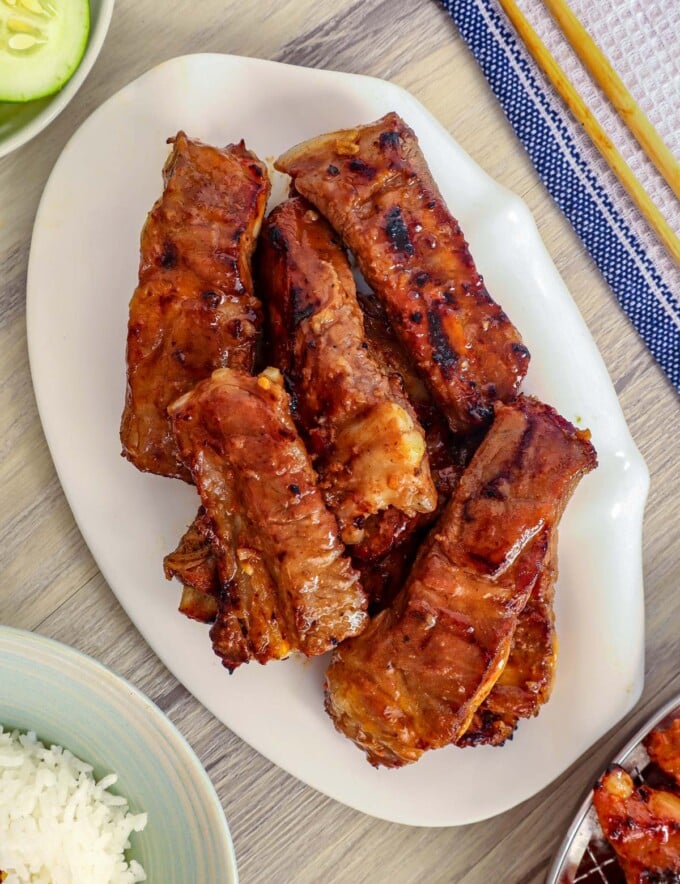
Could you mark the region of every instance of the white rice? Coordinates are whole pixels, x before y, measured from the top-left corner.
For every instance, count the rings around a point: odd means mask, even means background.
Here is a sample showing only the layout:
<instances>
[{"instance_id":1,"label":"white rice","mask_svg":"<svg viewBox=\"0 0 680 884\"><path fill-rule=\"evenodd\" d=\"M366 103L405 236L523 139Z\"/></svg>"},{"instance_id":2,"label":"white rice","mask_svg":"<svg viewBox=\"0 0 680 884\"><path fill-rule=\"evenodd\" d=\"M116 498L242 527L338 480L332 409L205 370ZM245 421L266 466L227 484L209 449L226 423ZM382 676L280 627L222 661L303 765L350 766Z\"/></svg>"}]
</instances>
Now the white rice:
<instances>
[{"instance_id":1,"label":"white rice","mask_svg":"<svg viewBox=\"0 0 680 884\"><path fill-rule=\"evenodd\" d=\"M45 747L32 732L5 731L0 724L0 870L6 874L2 884L130 884L147 880L141 864L133 860L128 863L124 855L131 832L141 832L147 823L147 814L130 814L126 799L106 791L117 781L117 774L110 774L97 783L92 774L93 768L60 746Z\"/></svg>"}]
</instances>

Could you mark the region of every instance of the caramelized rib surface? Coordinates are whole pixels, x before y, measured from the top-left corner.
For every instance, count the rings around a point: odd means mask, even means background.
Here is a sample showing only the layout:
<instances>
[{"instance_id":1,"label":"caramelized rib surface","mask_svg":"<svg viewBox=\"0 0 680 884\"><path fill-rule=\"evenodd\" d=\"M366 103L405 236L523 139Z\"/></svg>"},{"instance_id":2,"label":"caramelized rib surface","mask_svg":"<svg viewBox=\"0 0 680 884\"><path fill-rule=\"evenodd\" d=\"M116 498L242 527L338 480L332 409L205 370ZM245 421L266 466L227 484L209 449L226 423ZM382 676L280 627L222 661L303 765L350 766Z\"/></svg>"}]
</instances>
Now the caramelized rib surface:
<instances>
[{"instance_id":1,"label":"caramelized rib surface","mask_svg":"<svg viewBox=\"0 0 680 884\"><path fill-rule=\"evenodd\" d=\"M261 324L260 305L253 292L250 262L270 189L265 166L242 143L222 149L204 145L179 132L163 171L165 190L149 214L142 233L138 286L130 303L127 345L127 392L121 427L123 454L141 470L189 480L189 473L181 460L167 416L167 406L218 367L228 366L250 372L253 366L256 338Z\"/></svg>"},{"instance_id":2,"label":"caramelized rib surface","mask_svg":"<svg viewBox=\"0 0 680 884\"><path fill-rule=\"evenodd\" d=\"M211 522L203 507L200 507L195 519L182 537L176 550L164 557L164 570L166 578L170 580L175 576L183 585L179 611L188 617L203 622L213 622L217 613L217 601L220 591L217 560L213 552L214 535Z\"/></svg>"},{"instance_id":3,"label":"caramelized rib surface","mask_svg":"<svg viewBox=\"0 0 680 884\"><path fill-rule=\"evenodd\" d=\"M393 508L365 522L363 539L351 549L353 558L362 575L362 582L375 608L379 608L392 599L409 570L427 526L433 523L455 488L465 467L479 443L479 434L454 435L414 368L404 349L394 335L386 312L374 296L362 292L358 298L363 312L366 341L369 351L394 388L407 397L424 431L431 474L437 491L438 507L435 511L410 517Z\"/></svg>"},{"instance_id":4,"label":"caramelized rib surface","mask_svg":"<svg viewBox=\"0 0 680 884\"><path fill-rule=\"evenodd\" d=\"M362 316L349 263L332 229L305 200L296 197L275 208L265 222L258 257L258 272L269 314L274 355L293 389L299 422L314 458L325 500L338 519L344 542L352 544L363 539L365 519L393 507L408 516L435 510L436 493L430 473L423 431L403 391L390 384L389 377L379 368L367 347Z\"/></svg>"},{"instance_id":5,"label":"caramelized rib surface","mask_svg":"<svg viewBox=\"0 0 680 884\"><path fill-rule=\"evenodd\" d=\"M374 765L399 766L417 760L425 750L443 746L458 739L498 678L507 659L519 615L546 565L552 533L577 480L596 464L596 455L587 438L547 405L522 397L515 405L498 405L493 425L463 475L456 492L425 543L402 592L390 608L380 613L362 635L337 648L327 673L326 706L337 727L364 750Z\"/></svg>"},{"instance_id":6,"label":"caramelized rib surface","mask_svg":"<svg viewBox=\"0 0 680 884\"><path fill-rule=\"evenodd\" d=\"M501 745L511 737L520 719L534 717L551 695L557 660L557 642L553 605L555 585L557 577L556 557L557 531L553 531L549 550L537 581L518 619L507 663L488 696L475 713L470 725L458 741L460 746Z\"/></svg>"},{"instance_id":7,"label":"caramelized rib surface","mask_svg":"<svg viewBox=\"0 0 680 884\"><path fill-rule=\"evenodd\" d=\"M229 369L221 369L171 406L172 423L182 457L190 468L214 534L213 551L216 558L221 589L216 620L211 632L214 650L231 669L253 658L261 662L286 656L293 649L311 656L323 653L347 637L359 633L366 623L366 598L339 539L336 520L323 504L311 463L290 416L289 400L277 371L272 369L254 378Z\"/></svg>"},{"instance_id":8,"label":"caramelized rib surface","mask_svg":"<svg viewBox=\"0 0 680 884\"><path fill-rule=\"evenodd\" d=\"M530 357L516 329L486 290L458 224L448 210L434 182L413 131L393 112L372 124L324 135L294 147L278 159L275 168L292 175L294 187L326 216L355 255L363 275L387 309L393 327L455 432L467 431L491 422L495 400L510 401L516 396Z\"/></svg>"},{"instance_id":9,"label":"caramelized rib surface","mask_svg":"<svg viewBox=\"0 0 680 884\"><path fill-rule=\"evenodd\" d=\"M654 730L645 741L645 746L651 759L667 774L675 779L676 783L680 787L680 718L676 718L667 728Z\"/></svg>"},{"instance_id":10,"label":"caramelized rib surface","mask_svg":"<svg viewBox=\"0 0 680 884\"><path fill-rule=\"evenodd\" d=\"M628 884L650 884L654 882L675 882L680 880L680 797L673 793L644 786L636 788L629 774L621 766L613 765L596 784L593 794L593 801L602 830L616 853Z\"/></svg>"},{"instance_id":11,"label":"caramelized rib surface","mask_svg":"<svg viewBox=\"0 0 680 884\"><path fill-rule=\"evenodd\" d=\"M425 432L428 457L440 504L446 501L457 485L465 465L469 462L481 439L482 432L453 435L444 416L435 403L427 387L421 379L407 353L395 335L386 311L374 296L363 293L358 298L363 311L366 337L370 352L380 367L405 393L414 410L419 421Z\"/></svg>"},{"instance_id":12,"label":"caramelized rib surface","mask_svg":"<svg viewBox=\"0 0 680 884\"><path fill-rule=\"evenodd\" d=\"M369 613L372 617L391 604L405 583L418 553L419 548L427 533L428 526L418 526L417 520L411 520L417 524L409 524L402 535L395 533L391 539L391 547L387 553L376 559L362 559L354 556L352 562L360 575L360 579L369 601Z\"/></svg>"}]
</instances>

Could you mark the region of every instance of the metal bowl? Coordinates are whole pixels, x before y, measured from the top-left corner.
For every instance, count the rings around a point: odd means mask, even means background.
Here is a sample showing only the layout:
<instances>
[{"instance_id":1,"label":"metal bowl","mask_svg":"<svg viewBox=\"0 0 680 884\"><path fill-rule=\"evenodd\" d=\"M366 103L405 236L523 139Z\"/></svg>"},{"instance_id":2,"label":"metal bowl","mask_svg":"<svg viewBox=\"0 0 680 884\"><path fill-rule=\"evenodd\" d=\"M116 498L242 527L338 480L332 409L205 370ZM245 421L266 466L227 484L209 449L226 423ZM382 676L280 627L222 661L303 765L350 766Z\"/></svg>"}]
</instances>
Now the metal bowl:
<instances>
[{"instance_id":1,"label":"metal bowl","mask_svg":"<svg viewBox=\"0 0 680 884\"><path fill-rule=\"evenodd\" d=\"M605 841L592 801L591 788L579 809L557 853L546 880L546 884L615 884L622 884L625 880L613 850ZM667 725L680 716L680 694L669 701L649 719L623 748L613 761L626 769L638 784L644 781L651 761L642 742L653 729Z\"/></svg>"}]
</instances>

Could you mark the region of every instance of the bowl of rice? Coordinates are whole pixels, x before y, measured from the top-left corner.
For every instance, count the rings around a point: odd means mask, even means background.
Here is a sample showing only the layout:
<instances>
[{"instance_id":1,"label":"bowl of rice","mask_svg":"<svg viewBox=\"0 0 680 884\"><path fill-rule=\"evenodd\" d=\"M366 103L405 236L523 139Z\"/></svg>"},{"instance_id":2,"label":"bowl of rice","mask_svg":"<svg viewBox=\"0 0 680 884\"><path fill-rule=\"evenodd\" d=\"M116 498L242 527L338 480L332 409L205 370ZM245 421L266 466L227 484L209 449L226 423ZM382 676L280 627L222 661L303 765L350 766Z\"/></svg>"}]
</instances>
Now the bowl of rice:
<instances>
[{"instance_id":1,"label":"bowl of rice","mask_svg":"<svg viewBox=\"0 0 680 884\"><path fill-rule=\"evenodd\" d=\"M131 884L142 881L161 884L238 884L233 846L222 806L208 777L192 749L163 713L142 693L92 658L37 634L0 626L0 880L5 884Z\"/></svg>"}]
</instances>

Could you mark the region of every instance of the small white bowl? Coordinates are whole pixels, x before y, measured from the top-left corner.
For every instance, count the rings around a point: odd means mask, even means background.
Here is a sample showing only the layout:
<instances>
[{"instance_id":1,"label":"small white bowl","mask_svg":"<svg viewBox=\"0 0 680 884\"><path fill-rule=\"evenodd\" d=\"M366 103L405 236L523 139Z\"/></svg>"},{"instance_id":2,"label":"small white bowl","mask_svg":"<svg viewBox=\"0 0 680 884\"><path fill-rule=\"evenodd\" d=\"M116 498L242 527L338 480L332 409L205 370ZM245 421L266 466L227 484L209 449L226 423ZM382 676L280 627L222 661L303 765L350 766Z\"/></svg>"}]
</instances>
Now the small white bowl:
<instances>
[{"instance_id":1,"label":"small white bowl","mask_svg":"<svg viewBox=\"0 0 680 884\"><path fill-rule=\"evenodd\" d=\"M44 744L60 744L93 766L96 779L115 771L119 780L110 790L127 798L132 813L147 812L149 821L142 833L133 833L127 857L143 864L149 884L238 884L236 862L228 826L217 793L191 747L161 711L143 693L96 661L71 648L36 634L0 625L0 721L6 729L33 730Z\"/></svg>"},{"instance_id":2,"label":"small white bowl","mask_svg":"<svg viewBox=\"0 0 680 884\"><path fill-rule=\"evenodd\" d=\"M87 48L76 71L59 92L45 98L25 103L0 103L0 157L8 154L29 141L50 124L70 102L86 78L101 51L110 23L115 0L90 0L90 8L91 22Z\"/></svg>"}]
</instances>

